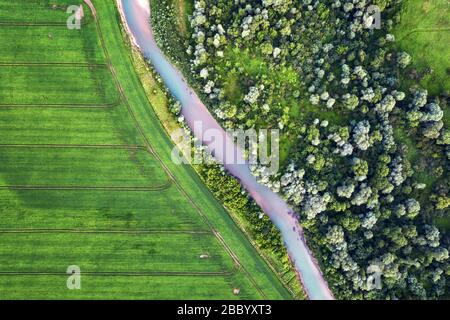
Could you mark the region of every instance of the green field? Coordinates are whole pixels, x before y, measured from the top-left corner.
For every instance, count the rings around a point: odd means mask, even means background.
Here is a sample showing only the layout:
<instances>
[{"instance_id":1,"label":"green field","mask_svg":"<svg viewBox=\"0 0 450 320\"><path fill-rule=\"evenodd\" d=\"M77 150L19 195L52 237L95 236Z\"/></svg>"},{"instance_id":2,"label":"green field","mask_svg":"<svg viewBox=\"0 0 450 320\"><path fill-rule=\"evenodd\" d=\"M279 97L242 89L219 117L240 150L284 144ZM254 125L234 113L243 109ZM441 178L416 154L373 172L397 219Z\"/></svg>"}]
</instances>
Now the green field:
<instances>
[{"instance_id":1,"label":"green field","mask_svg":"<svg viewBox=\"0 0 450 320\"><path fill-rule=\"evenodd\" d=\"M155 273L181 273L185 272L194 273L226 273L231 271L233 267L232 262L221 249L219 244L211 234L175 234L170 232L149 234L91 233L66 233L61 232L25 233L4 233L0 235L1 246L0 255L5 260L2 264L3 270L13 270L17 273L29 273L33 272L56 273L66 269L70 261L83 267L83 271L87 273ZM210 257L206 259L197 258L204 253L210 253ZM17 247L20 247L21 255L16 254Z\"/></svg>"},{"instance_id":2,"label":"green field","mask_svg":"<svg viewBox=\"0 0 450 320\"><path fill-rule=\"evenodd\" d=\"M0 166L0 299L83 299L94 298L117 299L286 299L293 298L226 212L202 183L191 167L174 165L170 156L173 145L150 104L132 63L131 50L121 29L118 15L113 1L93 1L97 11L96 20L84 4L85 19L80 30L68 30L65 24L67 17L65 10L71 0L0 0ZM81 290L68 290L66 268L77 264L81 270ZM238 295L233 294L234 287L241 289Z\"/></svg>"},{"instance_id":3,"label":"green field","mask_svg":"<svg viewBox=\"0 0 450 320\"><path fill-rule=\"evenodd\" d=\"M430 94L437 95L445 91L450 92L450 14L450 2L446 0L405 0L402 5L401 14L401 22L395 28L393 32L396 38L396 42L399 49L405 51L413 57L412 64L419 72L423 72L425 68L429 67L433 69L433 73L424 77L420 82L422 86L429 90ZM405 86L411 85L414 81L404 81Z\"/></svg>"},{"instance_id":4,"label":"green field","mask_svg":"<svg viewBox=\"0 0 450 320\"><path fill-rule=\"evenodd\" d=\"M54 65L44 66L37 64L28 66L16 65L0 65L0 105L62 105L66 104L71 105L105 105L112 104L118 100L118 93L110 76L109 71L106 67L101 67ZM91 71L96 68L95 72Z\"/></svg>"},{"instance_id":5,"label":"green field","mask_svg":"<svg viewBox=\"0 0 450 320\"><path fill-rule=\"evenodd\" d=\"M68 6L80 4L81 1L47 0L24 0L22 1L2 1L0 4L0 24L16 24L20 25L25 24L44 24L65 26L68 15L66 13ZM86 21L92 21L92 16L87 7L83 7L84 10Z\"/></svg>"}]
</instances>

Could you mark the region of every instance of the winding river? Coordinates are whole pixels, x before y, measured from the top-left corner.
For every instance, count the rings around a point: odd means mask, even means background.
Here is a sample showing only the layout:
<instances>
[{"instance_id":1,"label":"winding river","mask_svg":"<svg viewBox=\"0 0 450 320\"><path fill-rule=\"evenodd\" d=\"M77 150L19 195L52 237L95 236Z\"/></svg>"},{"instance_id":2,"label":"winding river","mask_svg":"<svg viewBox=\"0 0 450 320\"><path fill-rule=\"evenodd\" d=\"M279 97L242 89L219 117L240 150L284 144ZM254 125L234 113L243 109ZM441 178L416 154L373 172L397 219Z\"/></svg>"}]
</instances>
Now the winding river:
<instances>
[{"instance_id":1,"label":"winding river","mask_svg":"<svg viewBox=\"0 0 450 320\"><path fill-rule=\"evenodd\" d=\"M232 148L217 149L214 155L217 159L223 162L230 153L238 157L236 163L244 163L241 150L234 144L195 93L188 85L181 72L172 65L157 46L152 33L150 22L150 6L148 0L116 0L125 26L134 45L138 46L145 58L150 61L163 80L166 86L175 98L179 100L182 106L181 112L186 122L193 131L194 135L206 146L212 143L211 139L205 138L203 134L206 130L215 130L228 139L226 145ZM294 212L280 196L258 182L251 172L247 164L226 164L225 167L229 173L236 177L281 232L285 245L299 275L305 291L310 299L330 300L334 298L321 272L304 239L303 231ZM193 124L201 122L202 126L195 125Z\"/></svg>"}]
</instances>

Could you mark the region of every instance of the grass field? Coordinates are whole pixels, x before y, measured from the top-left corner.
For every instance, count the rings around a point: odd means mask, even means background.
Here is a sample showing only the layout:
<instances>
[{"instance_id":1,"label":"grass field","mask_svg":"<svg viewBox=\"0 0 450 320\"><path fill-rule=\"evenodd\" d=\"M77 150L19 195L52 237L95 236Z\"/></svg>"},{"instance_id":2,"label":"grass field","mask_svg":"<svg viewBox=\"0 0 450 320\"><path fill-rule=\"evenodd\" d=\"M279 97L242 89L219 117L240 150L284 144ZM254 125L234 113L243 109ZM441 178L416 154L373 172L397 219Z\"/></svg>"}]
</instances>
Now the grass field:
<instances>
[{"instance_id":1,"label":"grass field","mask_svg":"<svg viewBox=\"0 0 450 320\"><path fill-rule=\"evenodd\" d=\"M0 4L0 24L39 24L58 25L65 26L68 16L66 13L68 6L80 3L80 1L48 0L28 0L26 1L2 1ZM92 21L92 16L88 8L83 8L85 15L87 21Z\"/></svg>"},{"instance_id":2,"label":"grass field","mask_svg":"<svg viewBox=\"0 0 450 320\"><path fill-rule=\"evenodd\" d=\"M9 144L59 144L92 145L100 142L106 145L118 145L122 144L131 145L142 144L142 139L133 125L129 114L124 106L100 108L79 108L71 106L64 107L42 106L24 106L22 107L0 107L0 145Z\"/></svg>"},{"instance_id":3,"label":"grass field","mask_svg":"<svg viewBox=\"0 0 450 320\"><path fill-rule=\"evenodd\" d=\"M0 190L0 201L2 205L2 213L1 230L38 229L78 229L82 230L113 231L129 230L130 232L151 230L176 231L209 231L208 227L199 219L196 211L183 196L172 187L150 193L108 191L110 192L94 192L87 190Z\"/></svg>"},{"instance_id":4,"label":"grass field","mask_svg":"<svg viewBox=\"0 0 450 320\"><path fill-rule=\"evenodd\" d=\"M0 0L0 177L0 299L23 299L80 298L133 299L288 299L292 297L226 212L206 188L190 166L176 166L170 159L172 145L152 107L136 74L113 1L93 1L97 11L96 19L84 4L85 21L80 30L68 30L65 25L68 0L26 0L18 1ZM81 270L81 290L68 290L66 268L77 264ZM240 288L239 296L233 294L233 288Z\"/></svg>"},{"instance_id":5,"label":"grass field","mask_svg":"<svg viewBox=\"0 0 450 320\"><path fill-rule=\"evenodd\" d=\"M450 231L450 217L446 216L448 217L443 217L435 219L436 224L441 228L445 230Z\"/></svg>"},{"instance_id":6,"label":"grass field","mask_svg":"<svg viewBox=\"0 0 450 320\"><path fill-rule=\"evenodd\" d=\"M8 296L12 299L23 299L23 292L15 288L26 287L30 289L27 295L30 299L38 299L45 295L50 298L63 299L116 299L124 296L130 299L140 299L144 298L164 300L176 298L189 300L196 299L211 299L216 296L218 288L227 288L236 283L242 282L242 275L238 274L224 277L220 277L215 275L198 277L179 275L164 276L158 275L149 276L105 275L106 276L88 274L83 277L84 280L81 285L81 290L66 290L67 275L9 275L5 277L0 277L0 286L10 288ZM259 294L250 286L238 296L243 299L250 299ZM231 292L220 292L221 298L231 300L237 298ZM111 285L111 277L113 277L114 285Z\"/></svg>"},{"instance_id":7,"label":"grass field","mask_svg":"<svg viewBox=\"0 0 450 320\"><path fill-rule=\"evenodd\" d=\"M2 62L17 62L54 63L58 62L67 63L100 63L104 62L104 57L99 44L98 39L95 35L95 24L92 22L78 30L70 30L66 28L58 28L54 26L26 26L2 25L0 29L0 58ZM17 42L17 33L21 34L21 40Z\"/></svg>"},{"instance_id":8,"label":"grass field","mask_svg":"<svg viewBox=\"0 0 450 320\"><path fill-rule=\"evenodd\" d=\"M155 37L170 46L180 48L179 43L188 45L192 30L190 26L190 17L193 13L194 5L193 0L151 0L152 14L152 26L155 32ZM296 299L305 299L306 297L294 269L288 259L287 253L281 260L279 253L266 248L259 248L255 242L254 227L246 217L230 208L230 214L235 222L246 234L248 239L253 242L258 251L264 258ZM169 133L180 128L180 124L168 108L170 102L163 88L149 69L147 64L137 50L133 48L133 61L145 91L157 115L165 129ZM203 91L191 74L189 64L189 57L183 49L181 55L174 55L173 50L164 50L165 53L183 74L190 86L196 90L198 94ZM282 136L280 143L280 155L282 160L287 158L290 145L289 141L294 141L292 137ZM236 54L236 59L245 60L245 62L251 62L252 68L251 72L257 73L262 63L261 61L252 62L249 56L244 57ZM235 84L234 88L229 88L230 92L238 88L239 78L231 79L231 74L226 72L225 78L233 80L228 83ZM167 14L167 8L170 8L171 13ZM209 98L201 97L205 102ZM173 36L166 37L167 33ZM241 90L236 90L237 95ZM161 44L162 49L166 47Z\"/></svg>"},{"instance_id":9,"label":"grass field","mask_svg":"<svg viewBox=\"0 0 450 320\"><path fill-rule=\"evenodd\" d=\"M118 94L114 87L114 84L106 67L102 67L55 65L44 66L38 64L25 66L19 65L7 65L0 66L0 105L29 105L33 104L38 105L58 104L81 105L109 105L115 103L118 98ZM95 72L91 71L96 68ZM46 79L45 83L42 79Z\"/></svg>"},{"instance_id":10,"label":"grass field","mask_svg":"<svg viewBox=\"0 0 450 320\"><path fill-rule=\"evenodd\" d=\"M57 186L106 187L115 186L135 188L146 187L151 189L170 184L170 180L155 158L145 150L139 149L103 147L94 146L72 147L51 147L36 148L28 146L0 147L0 161L2 165L0 173L4 180L19 185Z\"/></svg>"},{"instance_id":11,"label":"grass field","mask_svg":"<svg viewBox=\"0 0 450 320\"><path fill-rule=\"evenodd\" d=\"M420 82L422 86L428 89L431 94L437 95L445 91L450 93L450 2L446 0L407 0L402 3L401 21L395 28L393 33L396 37L396 41L398 48L407 52L413 57L413 65L419 72L423 72L425 68L430 67L433 69L433 73L424 77ZM414 81L405 81L405 86L411 85Z\"/></svg>"},{"instance_id":12,"label":"grass field","mask_svg":"<svg viewBox=\"0 0 450 320\"><path fill-rule=\"evenodd\" d=\"M33 272L50 273L57 273L66 269L70 261L83 267L83 271L87 273L166 273L184 272L191 273L226 273L232 271L233 265L212 234L177 234L168 232L150 234L91 233L47 232L25 233L18 232L0 234L1 247L0 254L4 260L2 264L3 270L13 270L17 273L29 273ZM206 259L197 258L204 253L209 253L210 257ZM18 246L22 250L19 257L16 252Z\"/></svg>"}]
</instances>

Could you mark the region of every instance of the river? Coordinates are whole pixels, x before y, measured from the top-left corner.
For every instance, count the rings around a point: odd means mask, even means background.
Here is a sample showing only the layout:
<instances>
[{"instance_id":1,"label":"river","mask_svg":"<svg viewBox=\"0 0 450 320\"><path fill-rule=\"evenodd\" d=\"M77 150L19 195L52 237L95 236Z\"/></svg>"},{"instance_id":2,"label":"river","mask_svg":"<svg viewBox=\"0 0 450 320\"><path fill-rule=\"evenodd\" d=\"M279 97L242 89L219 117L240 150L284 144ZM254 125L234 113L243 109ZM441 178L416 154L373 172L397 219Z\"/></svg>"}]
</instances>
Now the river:
<instances>
[{"instance_id":1,"label":"river","mask_svg":"<svg viewBox=\"0 0 450 320\"><path fill-rule=\"evenodd\" d=\"M195 136L206 146L213 142L208 140L202 134L207 130L217 130L228 140L225 146L233 146L224 150L216 149L214 156L220 161L225 163L224 159L231 153L239 158L232 164L225 164L226 170L240 181L243 186L281 232L283 240L290 257L301 280L303 288L310 299L330 300L334 298L323 276L315 259L308 248L303 235L303 231L294 212L280 196L265 186L259 184L251 172L247 164L237 164L243 162L241 150L235 145L196 94L189 86L180 71L171 64L158 47L154 39L150 23L150 6L148 0L116 0L128 32L134 45L138 46L144 57L148 59L160 76L171 93L182 105L181 112L188 126L192 129ZM193 125L200 122L203 126Z\"/></svg>"}]
</instances>

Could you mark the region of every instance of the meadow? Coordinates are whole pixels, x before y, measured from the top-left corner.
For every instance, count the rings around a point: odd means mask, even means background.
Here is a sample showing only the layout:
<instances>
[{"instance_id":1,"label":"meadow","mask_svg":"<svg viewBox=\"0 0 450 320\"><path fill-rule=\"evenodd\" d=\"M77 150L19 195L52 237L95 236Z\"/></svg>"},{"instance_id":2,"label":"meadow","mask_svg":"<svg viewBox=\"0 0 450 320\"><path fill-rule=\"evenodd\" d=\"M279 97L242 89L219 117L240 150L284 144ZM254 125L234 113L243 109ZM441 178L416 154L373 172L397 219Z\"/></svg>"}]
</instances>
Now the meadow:
<instances>
[{"instance_id":1,"label":"meadow","mask_svg":"<svg viewBox=\"0 0 450 320\"><path fill-rule=\"evenodd\" d=\"M179 166L171 162L170 155L173 145L153 109L132 64L131 49L121 28L116 8L112 1L93 1L97 11L97 18L83 5L85 16L80 30L68 30L65 24L67 17L65 10L72 0L0 1L0 177L0 299L88 299L92 298L115 299L286 299L292 297L224 209L213 197L190 166ZM81 290L68 290L66 268L77 264L81 270ZM241 289L238 295L233 294L234 287Z\"/></svg>"}]
</instances>

